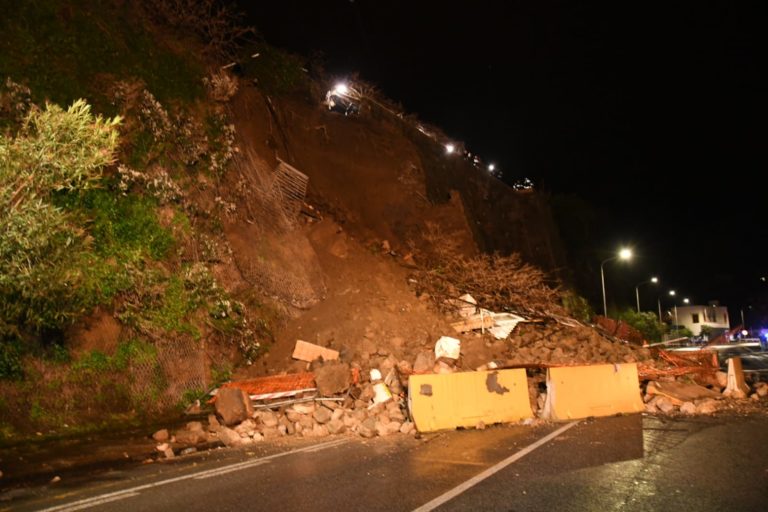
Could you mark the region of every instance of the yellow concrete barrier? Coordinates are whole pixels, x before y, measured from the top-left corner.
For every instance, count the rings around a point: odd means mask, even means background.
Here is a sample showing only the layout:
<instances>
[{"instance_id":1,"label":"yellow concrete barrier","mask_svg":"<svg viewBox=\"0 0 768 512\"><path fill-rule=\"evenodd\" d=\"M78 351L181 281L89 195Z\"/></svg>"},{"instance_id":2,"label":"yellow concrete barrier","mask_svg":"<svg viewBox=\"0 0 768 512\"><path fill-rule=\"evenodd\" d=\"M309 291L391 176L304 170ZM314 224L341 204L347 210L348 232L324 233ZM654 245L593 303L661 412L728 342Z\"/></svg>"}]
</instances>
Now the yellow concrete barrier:
<instances>
[{"instance_id":1,"label":"yellow concrete barrier","mask_svg":"<svg viewBox=\"0 0 768 512\"><path fill-rule=\"evenodd\" d=\"M614 364L549 368L547 375L547 397L542 415L543 418L553 420L566 420L600 416L608 416L620 413L636 413L644 410L638 378L637 366L633 362L624 364Z\"/></svg>"},{"instance_id":2,"label":"yellow concrete barrier","mask_svg":"<svg viewBox=\"0 0 768 512\"><path fill-rule=\"evenodd\" d=\"M467 372L444 374L413 375L409 377L409 408L417 429L421 432L426 432L459 427L473 427L482 422L486 424L517 421L533 417L529 401L526 373L524 369L510 369L478 372Z\"/></svg>"}]
</instances>

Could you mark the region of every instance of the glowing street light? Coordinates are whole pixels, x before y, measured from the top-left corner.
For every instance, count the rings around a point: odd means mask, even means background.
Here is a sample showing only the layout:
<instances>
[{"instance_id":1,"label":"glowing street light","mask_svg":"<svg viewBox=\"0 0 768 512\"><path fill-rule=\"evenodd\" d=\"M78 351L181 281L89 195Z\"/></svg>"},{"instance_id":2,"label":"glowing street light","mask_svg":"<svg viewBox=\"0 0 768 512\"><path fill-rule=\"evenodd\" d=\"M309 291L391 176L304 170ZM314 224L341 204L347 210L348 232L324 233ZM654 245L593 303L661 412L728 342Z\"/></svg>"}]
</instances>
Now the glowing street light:
<instances>
[{"instance_id":1,"label":"glowing street light","mask_svg":"<svg viewBox=\"0 0 768 512\"><path fill-rule=\"evenodd\" d=\"M487 168L489 172L493 172L495 169L495 164L491 163L490 163Z\"/></svg>"},{"instance_id":2,"label":"glowing street light","mask_svg":"<svg viewBox=\"0 0 768 512\"><path fill-rule=\"evenodd\" d=\"M602 293L603 305L603 313L607 318L607 305L605 289L604 270L604 265L608 262L617 259L623 260L627 260L631 259L632 255L631 249L626 248L622 248L617 255L606 259L602 261L600 266L601 276Z\"/></svg>"},{"instance_id":3,"label":"glowing street light","mask_svg":"<svg viewBox=\"0 0 768 512\"><path fill-rule=\"evenodd\" d=\"M445 150L447 154L451 154L455 151L455 147L454 145L449 143L445 145Z\"/></svg>"},{"instance_id":4,"label":"glowing street light","mask_svg":"<svg viewBox=\"0 0 768 512\"><path fill-rule=\"evenodd\" d=\"M639 287L642 285L650 283L657 284L658 284L659 281L657 277L652 277L652 278L646 281L639 283L635 286L636 295L637 307L637 312L640 313L640 308Z\"/></svg>"}]
</instances>

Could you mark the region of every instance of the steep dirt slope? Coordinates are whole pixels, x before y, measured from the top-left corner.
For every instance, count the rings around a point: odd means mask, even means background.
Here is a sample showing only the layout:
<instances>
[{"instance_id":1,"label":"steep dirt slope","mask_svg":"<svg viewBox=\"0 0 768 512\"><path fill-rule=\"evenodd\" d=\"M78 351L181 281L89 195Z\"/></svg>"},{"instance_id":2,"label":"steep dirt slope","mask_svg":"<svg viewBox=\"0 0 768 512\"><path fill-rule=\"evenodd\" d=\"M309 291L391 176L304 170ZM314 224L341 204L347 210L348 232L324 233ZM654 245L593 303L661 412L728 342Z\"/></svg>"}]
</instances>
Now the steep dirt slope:
<instances>
[{"instance_id":1,"label":"steep dirt slope","mask_svg":"<svg viewBox=\"0 0 768 512\"><path fill-rule=\"evenodd\" d=\"M248 375L275 372L285 369L303 370L306 364L292 361L291 354L296 340L300 339L339 350L343 360L366 361L375 352L380 356L394 356L397 360L408 359L419 350L433 346L436 338L452 331L443 317L431 311L425 301L417 299L407 284L407 270L397 264L397 259L382 251L367 249L332 220L324 220L304 229L316 254L325 279L326 293L322 301L289 321L279 333L274 345L262 360L244 373Z\"/></svg>"},{"instance_id":2,"label":"steep dirt slope","mask_svg":"<svg viewBox=\"0 0 768 512\"><path fill-rule=\"evenodd\" d=\"M230 106L241 148L240 175L232 174L222 190L240 190L244 175L251 184L268 182L279 160L289 163L309 177L307 201L321 221L301 215L298 227L279 226L254 206L260 195L241 195L238 210L249 214L232 218L225 227L235 266L243 281L241 291L253 286L276 301L287 315L268 354L243 374L283 371L297 366L289 357L297 338L334 348L355 361L377 352L399 358L433 346L439 336L453 334L445 319L429 310L408 287L408 255L424 243L425 232L439 233L439 243L449 244L468 256L484 251L520 252L529 260L551 269L558 266L557 238L545 199L535 194L519 194L458 158L446 157L439 145L396 117L382 112L346 117L329 111L308 97L269 97L252 84L244 84Z\"/></svg>"},{"instance_id":3,"label":"steep dirt slope","mask_svg":"<svg viewBox=\"0 0 768 512\"><path fill-rule=\"evenodd\" d=\"M308 102L305 98L272 98L267 105L267 98L254 88L246 88L234 100L232 110L237 119L238 132L243 136L241 144L249 145L270 165L274 165L279 157L309 176L309 201L330 213L349 231L370 240L389 240L394 249L402 249L409 240L417 239L426 219L434 219L444 225L443 233L450 236L470 255L476 246L464 213L456 202L449 206L449 195L434 204L428 200L420 151L409 139L398 122L385 118L346 117L326 111L321 105Z\"/></svg>"}]
</instances>

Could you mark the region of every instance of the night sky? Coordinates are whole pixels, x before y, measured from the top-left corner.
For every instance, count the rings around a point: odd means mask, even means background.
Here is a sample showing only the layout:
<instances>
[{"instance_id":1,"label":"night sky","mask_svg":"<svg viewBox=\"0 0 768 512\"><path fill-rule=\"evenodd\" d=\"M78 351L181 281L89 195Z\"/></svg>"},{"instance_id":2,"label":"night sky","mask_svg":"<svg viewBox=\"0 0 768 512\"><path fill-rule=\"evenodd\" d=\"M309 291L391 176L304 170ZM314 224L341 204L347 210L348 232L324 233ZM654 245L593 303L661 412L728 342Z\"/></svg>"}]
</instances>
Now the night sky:
<instances>
[{"instance_id":1,"label":"night sky","mask_svg":"<svg viewBox=\"0 0 768 512\"><path fill-rule=\"evenodd\" d=\"M767 287L759 278L768 274L764 253L768 246L765 206L766 81L758 78L758 68L768 62L757 41L767 22L763 7L742 2L686 3L609 2L605 4L569 5L546 2L432 2L368 0L241 2L251 21L269 43L307 56L321 52L328 72L341 78L354 71L424 120L436 125L503 170L505 181L528 176L541 189L572 203L584 201L579 214L568 218L585 219L571 243L576 266L598 279L587 295L599 297L599 263L623 243L631 245L638 257L630 265L606 264L609 293L628 306L634 304L634 285L656 274L663 280L662 291L674 288L697 304L717 299L734 309L751 305Z\"/></svg>"}]
</instances>

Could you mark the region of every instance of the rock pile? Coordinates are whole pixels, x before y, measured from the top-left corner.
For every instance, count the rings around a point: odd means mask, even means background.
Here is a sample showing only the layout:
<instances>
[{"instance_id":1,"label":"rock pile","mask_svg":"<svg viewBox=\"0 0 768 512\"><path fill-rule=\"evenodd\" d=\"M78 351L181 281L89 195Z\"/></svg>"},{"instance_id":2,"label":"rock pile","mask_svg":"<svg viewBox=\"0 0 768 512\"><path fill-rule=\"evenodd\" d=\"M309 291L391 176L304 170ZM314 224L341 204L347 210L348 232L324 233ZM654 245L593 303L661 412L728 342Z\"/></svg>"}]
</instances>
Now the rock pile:
<instances>
[{"instance_id":1,"label":"rock pile","mask_svg":"<svg viewBox=\"0 0 768 512\"><path fill-rule=\"evenodd\" d=\"M152 436L158 442L157 451L169 458L174 457L174 451L183 453L185 447L220 442L227 446L243 446L285 436L294 436L322 438L327 436L347 433L369 438L399 433L416 435L415 425L410 421L403 402L395 399L379 404L373 404L374 391L371 383L354 388L356 392L340 400L307 399L271 409L262 409L237 417L233 422L232 403L239 405L245 393L236 388L226 388L234 398L216 403L217 414L209 414L206 426L201 422L188 422L185 428L177 430L172 436L165 428ZM242 396L237 398L239 392Z\"/></svg>"},{"instance_id":2,"label":"rock pile","mask_svg":"<svg viewBox=\"0 0 768 512\"><path fill-rule=\"evenodd\" d=\"M360 399L342 404L332 401L296 403L275 411L269 410L257 411L250 418L231 428L217 424L215 415L209 417L210 432L216 435L227 446L241 446L259 442L266 439L292 435L320 438L338 434L351 433L368 438L398 433L416 433L415 428L397 402L393 401L371 407Z\"/></svg>"},{"instance_id":3,"label":"rock pile","mask_svg":"<svg viewBox=\"0 0 768 512\"><path fill-rule=\"evenodd\" d=\"M739 404L744 405L750 402L759 402L768 395L768 382L760 381L754 381L749 399L744 396L736 396L726 392L727 377L725 372L719 371L716 376L716 383L710 389L691 382L689 377L684 376L680 378L670 377L657 381L650 381L646 384L643 399L645 403L646 412L653 414L704 414L708 415L724 409L739 409Z\"/></svg>"},{"instance_id":4,"label":"rock pile","mask_svg":"<svg viewBox=\"0 0 768 512\"><path fill-rule=\"evenodd\" d=\"M649 349L626 343L613 341L603 336L594 328L578 325L572 326L555 323L549 324L521 323L510 335L509 342L508 365L555 364L591 364L610 363L653 362Z\"/></svg>"}]
</instances>

